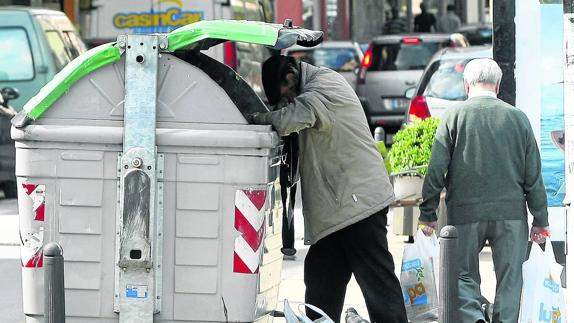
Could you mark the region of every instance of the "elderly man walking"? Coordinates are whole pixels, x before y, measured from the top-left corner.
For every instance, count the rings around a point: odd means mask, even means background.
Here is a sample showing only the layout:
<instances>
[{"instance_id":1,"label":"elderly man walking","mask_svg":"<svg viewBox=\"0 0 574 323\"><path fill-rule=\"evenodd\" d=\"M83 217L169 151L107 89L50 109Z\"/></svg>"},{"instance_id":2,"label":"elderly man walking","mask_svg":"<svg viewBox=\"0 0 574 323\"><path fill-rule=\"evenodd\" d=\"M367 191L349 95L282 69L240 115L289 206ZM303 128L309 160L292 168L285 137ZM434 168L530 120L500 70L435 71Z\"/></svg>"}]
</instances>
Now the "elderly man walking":
<instances>
[{"instance_id":1,"label":"elderly man walking","mask_svg":"<svg viewBox=\"0 0 574 323\"><path fill-rule=\"evenodd\" d=\"M518 320L522 281L522 263L526 260L528 240L527 207L534 217L531 239L541 244L549 234L548 228L547 198L541 172L541 161L536 141L527 116L521 111L497 98L502 72L496 62L490 59L477 59L468 63L464 72L465 87L468 94L468 100L453 107L444 115L437 131L428 171L423 188L423 201L420 207L421 214L419 220L427 234L436 226L437 217L436 212L442 190L446 187L447 193L446 199L448 215L447 222L458 229L459 241L457 260L459 264L459 293L460 323L484 322L485 317L481 310L480 291L479 254L488 239L491 246L497 283L492 322L514 323Z\"/></svg>"}]
</instances>

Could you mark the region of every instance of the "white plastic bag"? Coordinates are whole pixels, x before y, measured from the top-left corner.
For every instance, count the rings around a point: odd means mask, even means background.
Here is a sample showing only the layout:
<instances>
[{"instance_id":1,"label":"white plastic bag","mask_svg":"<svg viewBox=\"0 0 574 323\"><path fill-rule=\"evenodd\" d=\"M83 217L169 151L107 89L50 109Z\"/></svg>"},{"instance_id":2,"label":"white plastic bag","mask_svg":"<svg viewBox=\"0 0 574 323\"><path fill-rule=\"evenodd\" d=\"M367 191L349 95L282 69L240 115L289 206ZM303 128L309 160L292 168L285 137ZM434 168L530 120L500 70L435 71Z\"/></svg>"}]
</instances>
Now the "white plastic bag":
<instances>
[{"instance_id":1,"label":"white plastic bag","mask_svg":"<svg viewBox=\"0 0 574 323\"><path fill-rule=\"evenodd\" d=\"M566 314L565 293L562 287L560 278L562 270L562 266L556 262L552 246L548 239L544 251L537 243L533 243L530 253L529 259L522 264L523 274L523 283L520 314L519 322L524 323L544 322L557 323L567 323Z\"/></svg>"},{"instance_id":2,"label":"white plastic bag","mask_svg":"<svg viewBox=\"0 0 574 323\"><path fill-rule=\"evenodd\" d=\"M439 251L438 240L434 234L429 237L425 236L420 229L416 234L414 244L405 246L401 270L400 281L403 294L405 307L409 321L416 322L426 322L430 320L434 320L438 318L438 288L437 290Z\"/></svg>"},{"instance_id":3,"label":"white plastic bag","mask_svg":"<svg viewBox=\"0 0 574 323\"><path fill-rule=\"evenodd\" d=\"M320 309L312 305L308 304L299 304L298 309L299 314L296 314L291 308L289 303L287 299L284 300L284 312L286 323L335 323L332 319ZM305 307L309 308L315 312L321 315L321 318L314 321L307 317L305 313Z\"/></svg>"}]
</instances>

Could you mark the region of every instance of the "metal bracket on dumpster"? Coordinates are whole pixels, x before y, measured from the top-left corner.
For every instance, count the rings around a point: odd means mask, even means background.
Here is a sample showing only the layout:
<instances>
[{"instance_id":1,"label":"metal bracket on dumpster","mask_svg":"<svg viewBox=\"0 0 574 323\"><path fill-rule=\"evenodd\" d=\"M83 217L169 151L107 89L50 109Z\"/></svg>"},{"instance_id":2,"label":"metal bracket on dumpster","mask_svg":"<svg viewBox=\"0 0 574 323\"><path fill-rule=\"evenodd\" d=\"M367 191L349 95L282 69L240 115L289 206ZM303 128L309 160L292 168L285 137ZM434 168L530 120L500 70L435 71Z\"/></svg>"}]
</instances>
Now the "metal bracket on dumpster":
<instances>
[{"instance_id":1,"label":"metal bracket on dumpster","mask_svg":"<svg viewBox=\"0 0 574 323\"><path fill-rule=\"evenodd\" d=\"M157 154L155 141L156 117L157 80L159 44L165 44L165 38L157 35L129 35L118 37L118 43L123 44L125 52L125 88L123 152L118 159L118 173L119 177L116 245L115 291L114 310L120 314L119 322L153 322L153 315L161 310L161 288L162 230L163 216L162 207L163 185L157 181L163 177L163 156Z\"/></svg>"}]
</instances>

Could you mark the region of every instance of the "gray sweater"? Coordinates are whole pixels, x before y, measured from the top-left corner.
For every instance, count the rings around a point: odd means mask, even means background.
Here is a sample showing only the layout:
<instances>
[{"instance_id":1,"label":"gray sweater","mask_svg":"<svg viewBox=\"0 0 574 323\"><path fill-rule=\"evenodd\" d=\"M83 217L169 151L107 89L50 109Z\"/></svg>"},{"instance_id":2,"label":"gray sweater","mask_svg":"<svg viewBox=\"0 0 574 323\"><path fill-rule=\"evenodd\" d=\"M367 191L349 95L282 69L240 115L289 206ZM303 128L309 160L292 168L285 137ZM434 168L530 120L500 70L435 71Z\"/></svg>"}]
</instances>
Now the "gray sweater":
<instances>
[{"instance_id":1,"label":"gray sweater","mask_svg":"<svg viewBox=\"0 0 574 323\"><path fill-rule=\"evenodd\" d=\"M445 186L447 191L448 224L463 224L481 221L527 219L526 204L534 217L533 226L548 226L547 197L541 173L541 161L536 141L527 116L520 110L494 97L481 96L470 99L451 109L444 115L438 128L427 175L423 187L423 201L420 207L421 215L419 220L432 221L437 220L436 211L442 190Z\"/></svg>"}]
</instances>

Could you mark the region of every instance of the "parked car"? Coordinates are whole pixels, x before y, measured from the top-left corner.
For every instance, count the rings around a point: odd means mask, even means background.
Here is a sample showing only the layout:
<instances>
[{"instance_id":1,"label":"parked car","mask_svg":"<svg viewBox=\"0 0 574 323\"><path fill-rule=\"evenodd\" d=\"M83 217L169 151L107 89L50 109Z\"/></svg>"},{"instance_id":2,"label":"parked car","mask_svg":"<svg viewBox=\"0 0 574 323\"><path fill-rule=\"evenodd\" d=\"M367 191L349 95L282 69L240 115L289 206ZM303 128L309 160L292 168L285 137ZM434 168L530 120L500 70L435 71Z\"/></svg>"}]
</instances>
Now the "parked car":
<instances>
[{"instance_id":1,"label":"parked car","mask_svg":"<svg viewBox=\"0 0 574 323\"><path fill-rule=\"evenodd\" d=\"M462 26L456 31L465 36L471 46L482 45L492 45L493 29L492 23L478 23L474 24L470 24Z\"/></svg>"},{"instance_id":2,"label":"parked car","mask_svg":"<svg viewBox=\"0 0 574 323\"><path fill-rule=\"evenodd\" d=\"M460 34L420 34L378 36L373 40L364 56L360 70L357 76L357 86L356 91L361 101L371 128L382 126L387 133L395 133L404 122L404 114L410 101L404 96L407 89L416 85L424 70L433 55L442 48L451 47L468 47L468 41Z\"/></svg>"},{"instance_id":3,"label":"parked car","mask_svg":"<svg viewBox=\"0 0 574 323\"><path fill-rule=\"evenodd\" d=\"M293 56L304 62L318 66L329 68L340 73L351 85L355 90L356 84L356 73L363 59L363 52L358 43L350 41L327 41L318 46L308 48L297 46L289 48L284 51L285 55Z\"/></svg>"},{"instance_id":4,"label":"parked car","mask_svg":"<svg viewBox=\"0 0 574 323\"><path fill-rule=\"evenodd\" d=\"M17 99L20 95L15 89L8 87L0 89L0 189L3 190L5 198L17 198L17 190L15 172L15 147L14 142L10 137L11 124L10 120L16 115L16 111L11 106L10 101Z\"/></svg>"},{"instance_id":5,"label":"parked car","mask_svg":"<svg viewBox=\"0 0 574 323\"><path fill-rule=\"evenodd\" d=\"M58 11L42 9L33 9L22 7L1 7L0 15L0 88L11 87L20 93L20 97L10 103L16 111L20 111L25 103L33 96L65 66L76 57L85 51L85 47L71 22L64 13Z\"/></svg>"},{"instance_id":6,"label":"parked car","mask_svg":"<svg viewBox=\"0 0 574 323\"><path fill-rule=\"evenodd\" d=\"M464 69L467 63L473 59L480 58L492 58L492 48L488 46L475 46L477 47L459 48L452 48L444 49L434 55L419 82L417 87L407 90L406 97L412 97L409 107L404 117L407 123L426 118L431 116L440 118L445 111L458 102L466 100L467 96L464 86L463 75Z\"/></svg>"}]
</instances>

